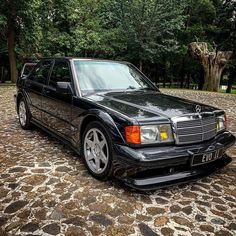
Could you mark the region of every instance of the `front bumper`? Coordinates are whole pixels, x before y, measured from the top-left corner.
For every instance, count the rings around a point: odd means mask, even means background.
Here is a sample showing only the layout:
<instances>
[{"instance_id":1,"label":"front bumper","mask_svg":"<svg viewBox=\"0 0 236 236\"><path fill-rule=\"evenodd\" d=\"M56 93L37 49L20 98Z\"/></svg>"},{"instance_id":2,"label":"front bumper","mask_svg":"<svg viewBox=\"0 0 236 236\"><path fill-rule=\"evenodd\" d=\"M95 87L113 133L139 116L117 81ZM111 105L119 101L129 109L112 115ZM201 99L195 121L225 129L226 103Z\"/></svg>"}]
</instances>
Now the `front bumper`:
<instances>
[{"instance_id":1,"label":"front bumper","mask_svg":"<svg viewBox=\"0 0 236 236\"><path fill-rule=\"evenodd\" d=\"M191 166L192 158L193 154L212 152L218 149L223 149L224 152L235 143L236 139L230 132L226 131L219 134L213 139L206 142L192 145L178 146L170 146L138 148L136 149L120 145L114 145L115 166L114 171L115 176L126 184L134 188L142 190L151 190L166 186L188 182L211 174L217 170L221 169L233 160L225 154L219 159L212 162L196 166Z\"/></svg>"}]
</instances>

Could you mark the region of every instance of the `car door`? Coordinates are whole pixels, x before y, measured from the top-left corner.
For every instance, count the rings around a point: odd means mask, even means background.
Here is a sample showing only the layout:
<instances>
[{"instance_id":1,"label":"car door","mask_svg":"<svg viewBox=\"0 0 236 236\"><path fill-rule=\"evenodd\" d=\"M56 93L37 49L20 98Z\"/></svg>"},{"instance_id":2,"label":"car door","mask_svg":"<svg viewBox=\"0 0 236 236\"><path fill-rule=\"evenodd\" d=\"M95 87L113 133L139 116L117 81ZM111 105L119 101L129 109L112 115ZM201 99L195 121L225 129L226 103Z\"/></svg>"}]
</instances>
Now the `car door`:
<instances>
[{"instance_id":1,"label":"car door","mask_svg":"<svg viewBox=\"0 0 236 236\"><path fill-rule=\"evenodd\" d=\"M41 121L42 98L42 93L43 87L45 84L49 75L53 62L53 60L43 60L39 63L38 63L34 70L32 72L27 79L27 81L25 84L25 89L27 96L28 103L31 114L33 118L39 121Z\"/></svg>"},{"instance_id":2,"label":"car door","mask_svg":"<svg viewBox=\"0 0 236 236\"><path fill-rule=\"evenodd\" d=\"M70 140L71 132L71 122L72 102L74 91L72 80L72 76L69 61L61 59L56 59L48 82L43 88L42 107L42 118L44 123L50 128L58 134ZM69 83L71 87L70 91L64 93L60 91L58 91L57 86L57 82L65 82Z\"/></svg>"}]
</instances>

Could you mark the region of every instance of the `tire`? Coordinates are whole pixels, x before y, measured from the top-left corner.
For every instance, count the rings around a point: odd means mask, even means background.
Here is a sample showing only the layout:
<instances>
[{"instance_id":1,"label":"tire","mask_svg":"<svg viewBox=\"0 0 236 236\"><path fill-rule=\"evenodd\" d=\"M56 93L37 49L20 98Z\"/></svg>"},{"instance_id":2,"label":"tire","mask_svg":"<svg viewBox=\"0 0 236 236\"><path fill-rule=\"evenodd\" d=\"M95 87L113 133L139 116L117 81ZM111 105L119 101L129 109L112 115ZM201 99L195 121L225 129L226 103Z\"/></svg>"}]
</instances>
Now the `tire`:
<instances>
[{"instance_id":1,"label":"tire","mask_svg":"<svg viewBox=\"0 0 236 236\"><path fill-rule=\"evenodd\" d=\"M112 176L113 170L113 165L112 148L111 139L109 135L105 129L103 125L96 121L92 121L94 122L89 123L85 129L82 136L82 144L81 148L82 152L82 157L85 165L91 175L96 178L100 180L106 180Z\"/></svg>"},{"instance_id":2,"label":"tire","mask_svg":"<svg viewBox=\"0 0 236 236\"><path fill-rule=\"evenodd\" d=\"M28 130L32 128L31 120L31 116L26 102L24 98L21 98L18 104L18 114L20 126L23 128L21 129Z\"/></svg>"}]
</instances>

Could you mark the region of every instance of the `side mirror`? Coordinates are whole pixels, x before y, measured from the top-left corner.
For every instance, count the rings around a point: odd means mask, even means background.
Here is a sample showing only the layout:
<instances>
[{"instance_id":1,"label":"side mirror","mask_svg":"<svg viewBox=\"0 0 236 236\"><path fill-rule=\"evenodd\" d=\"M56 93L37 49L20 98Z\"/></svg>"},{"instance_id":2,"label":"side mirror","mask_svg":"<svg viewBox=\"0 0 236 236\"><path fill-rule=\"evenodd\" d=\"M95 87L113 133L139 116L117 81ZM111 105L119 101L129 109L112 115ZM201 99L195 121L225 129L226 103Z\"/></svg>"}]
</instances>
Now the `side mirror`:
<instances>
[{"instance_id":1,"label":"side mirror","mask_svg":"<svg viewBox=\"0 0 236 236\"><path fill-rule=\"evenodd\" d=\"M57 82L56 90L58 93L67 94L72 94L72 90L70 82Z\"/></svg>"},{"instance_id":2,"label":"side mirror","mask_svg":"<svg viewBox=\"0 0 236 236\"><path fill-rule=\"evenodd\" d=\"M24 74L20 75L21 80L22 79L24 79L28 76L25 74Z\"/></svg>"}]
</instances>

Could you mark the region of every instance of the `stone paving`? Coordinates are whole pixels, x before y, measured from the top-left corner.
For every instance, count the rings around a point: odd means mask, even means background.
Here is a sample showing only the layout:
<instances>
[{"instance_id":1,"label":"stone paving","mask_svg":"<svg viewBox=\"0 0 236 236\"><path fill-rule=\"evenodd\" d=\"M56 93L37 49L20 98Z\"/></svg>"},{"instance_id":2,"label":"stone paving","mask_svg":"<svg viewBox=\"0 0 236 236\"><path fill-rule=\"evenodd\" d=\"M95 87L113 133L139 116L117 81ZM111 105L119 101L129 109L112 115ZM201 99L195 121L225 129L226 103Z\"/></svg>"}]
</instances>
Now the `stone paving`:
<instances>
[{"instance_id":1,"label":"stone paving","mask_svg":"<svg viewBox=\"0 0 236 236\"><path fill-rule=\"evenodd\" d=\"M69 236L82 235L164 235L190 235L194 236L209 235L223 236L236 235L236 146L229 151L234 160L228 167L213 175L196 182L159 190L148 193L138 193L125 187L116 181L100 182L89 176L77 155L57 141L38 129L31 131L24 131L19 126L14 106L13 95L15 91L15 87L0 87L0 235L65 235ZM229 118L229 129L236 134L236 96L212 93L175 90L162 90L166 93L191 99L225 109Z\"/></svg>"}]
</instances>

